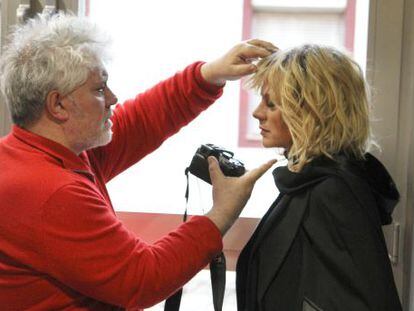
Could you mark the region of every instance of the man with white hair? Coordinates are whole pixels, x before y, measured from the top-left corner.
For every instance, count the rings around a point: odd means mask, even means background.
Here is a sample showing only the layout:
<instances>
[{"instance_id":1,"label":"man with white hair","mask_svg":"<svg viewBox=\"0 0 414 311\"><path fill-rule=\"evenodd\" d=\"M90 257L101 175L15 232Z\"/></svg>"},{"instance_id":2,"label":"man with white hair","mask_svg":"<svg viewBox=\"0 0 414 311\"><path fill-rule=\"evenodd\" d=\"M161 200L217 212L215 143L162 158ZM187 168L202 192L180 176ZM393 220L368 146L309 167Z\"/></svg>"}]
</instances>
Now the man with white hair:
<instances>
[{"instance_id":1,"label":"man with white hair","mask_svg":"<svg viewBox=\"0 0 414 311\"><path fill-rule=\"evenodd\" d=\"M215 159L209 159L210 171L213 187L213 208L204 216L196 216L152 245L147 244L132 233L117 219L105 186L107 182L157 148L167 138L184 126L215 101L221 94L226 80L233 80L256 71L250 60L269 55L276 49L271 43L256 40L240 43L220 58L208 63L196 62L168 79L112 110L118 100L107 85L108 75L104 66L106 41L95 25L86 19L61 14L51 17L39 16L14 30L1 58L1 91L10 110L14 125L10 134L0 141L0 305L2 310L112 310L120 307L138 309L150 306L166 298L183 285L222 250L222 237L237 218L249 197L255 182L274 162L269 162L239 178L230 178L223 175Z\"/></svg>"}]
</instances>

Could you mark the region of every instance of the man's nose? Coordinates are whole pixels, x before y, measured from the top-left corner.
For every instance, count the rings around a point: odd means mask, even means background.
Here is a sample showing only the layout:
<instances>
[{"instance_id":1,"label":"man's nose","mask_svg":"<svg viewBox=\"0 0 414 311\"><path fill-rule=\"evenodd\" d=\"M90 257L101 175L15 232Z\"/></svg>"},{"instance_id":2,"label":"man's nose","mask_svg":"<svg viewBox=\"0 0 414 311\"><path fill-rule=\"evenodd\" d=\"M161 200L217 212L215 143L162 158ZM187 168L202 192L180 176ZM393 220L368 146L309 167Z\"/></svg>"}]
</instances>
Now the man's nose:
<instances>
[{"instance_id":1,"label":"man's nose","mask_svg":"<svg viewBox=\"0 0 414 311\"><path fill-rule=\"evenodd\" d=\"M118 99L116 95L108 88L107 91L106 101L109 106L110 106L114 105L118 103Z\"/></svg>"}]
</instances>

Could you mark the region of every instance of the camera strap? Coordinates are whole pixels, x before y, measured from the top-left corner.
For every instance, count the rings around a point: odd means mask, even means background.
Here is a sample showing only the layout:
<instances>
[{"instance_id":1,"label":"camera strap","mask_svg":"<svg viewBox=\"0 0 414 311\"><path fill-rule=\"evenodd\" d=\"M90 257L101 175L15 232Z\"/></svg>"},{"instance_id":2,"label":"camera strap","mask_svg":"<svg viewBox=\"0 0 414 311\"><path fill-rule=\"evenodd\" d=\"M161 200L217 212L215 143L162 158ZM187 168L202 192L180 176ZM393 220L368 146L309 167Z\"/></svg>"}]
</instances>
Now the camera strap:
<instances>
[{"instance_id":1,"label":"camera strap","mask_svg":"<svg viewBox=\"0 0 414 311\"><path fill-rule=\"evenodd\" d=\"M210 262L210 274L212 290L213 301L214 309L216 311L222 311L225 290L226 278L226 262L225 257L223 252L222 252ZM165 303L164 311L179 311L180 304L182 295L182 288L181 288L166 300ZM187 181L186 191L185 192L186 206L185 211L183 217L183 222L186 222L187 218L187 212L189 193L189 168L186 168L185 173Z\"/></svg>"}]
</instances>

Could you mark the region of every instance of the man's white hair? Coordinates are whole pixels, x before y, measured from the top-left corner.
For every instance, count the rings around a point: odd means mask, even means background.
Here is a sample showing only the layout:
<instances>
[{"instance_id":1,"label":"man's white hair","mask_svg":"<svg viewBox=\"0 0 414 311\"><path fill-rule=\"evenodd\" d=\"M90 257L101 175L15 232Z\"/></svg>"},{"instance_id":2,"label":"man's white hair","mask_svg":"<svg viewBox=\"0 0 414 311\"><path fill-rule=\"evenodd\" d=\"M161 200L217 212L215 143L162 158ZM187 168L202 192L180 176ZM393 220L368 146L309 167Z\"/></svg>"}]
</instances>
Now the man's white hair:
<instances>
[{"instance_id":1,"label":"man's white hair","mask_svg":"<svg viewBox=\"0 0 414 311\"><path fill-rule=\"evenodd\" d=\"M90 70L101 66L108 59L106 53L109 40L107 36L98 29L96 25L87 19L63 13L54 15L39 15L14 29L10 35L9 42L5 47L0 60L0 89L11 113L13 122L19 126L24 127L33 123L39 119L42 113L47 95L51 90L57 90L64 96L86 81Z\"/></svg>"}]
</instances>

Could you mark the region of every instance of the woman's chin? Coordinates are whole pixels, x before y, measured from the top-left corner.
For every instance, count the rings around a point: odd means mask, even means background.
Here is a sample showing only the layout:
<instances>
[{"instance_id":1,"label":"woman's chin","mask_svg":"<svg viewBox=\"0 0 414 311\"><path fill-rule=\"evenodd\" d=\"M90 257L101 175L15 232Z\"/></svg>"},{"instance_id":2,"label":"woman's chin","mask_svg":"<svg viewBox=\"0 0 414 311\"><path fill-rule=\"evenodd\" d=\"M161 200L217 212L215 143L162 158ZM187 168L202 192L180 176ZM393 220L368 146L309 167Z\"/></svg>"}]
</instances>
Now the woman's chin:
<instances>
[{"instance_id":1,"label":"woman's chin","mask_svg":"<svg viewBox=\"0 0 414 311\"><path fill-rule=\"evenodd\" d=\"M264 139L262 141L262 146L265 148L271 148L278 147L275 144Z\"/></svg>"}]
</instances>

